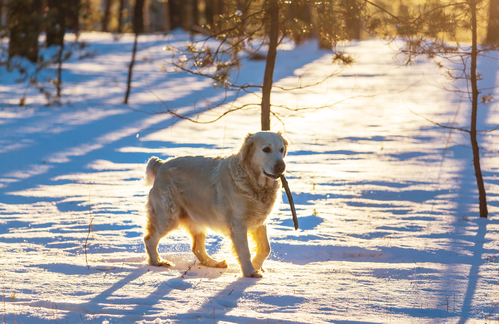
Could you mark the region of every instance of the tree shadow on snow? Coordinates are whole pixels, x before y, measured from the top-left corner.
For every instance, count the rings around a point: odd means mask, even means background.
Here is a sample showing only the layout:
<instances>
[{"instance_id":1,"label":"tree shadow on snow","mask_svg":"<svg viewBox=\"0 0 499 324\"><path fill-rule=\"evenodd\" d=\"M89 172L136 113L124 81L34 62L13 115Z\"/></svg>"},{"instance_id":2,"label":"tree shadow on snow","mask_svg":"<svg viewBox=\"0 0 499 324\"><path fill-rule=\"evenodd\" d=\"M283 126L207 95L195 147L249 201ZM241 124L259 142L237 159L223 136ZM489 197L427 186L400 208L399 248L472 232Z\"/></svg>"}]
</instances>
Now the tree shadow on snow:
<instances>
[{"instance_id":1,"label":"tree shadow on snow","mask_svg":"<svg viewBox=\"0 0 499 324\"><path fill-rule=\"evenodd\" d=\"M460 323L466 323L468 319L488 313L489 309L473 309L472 305L477 296L477 290L479 281L489 281L491 286L497 282L490 282L490 280L496 278L487 278L485 273L480 272L480 268L485 264L484 254L494 252L484 247L485 244L491 240L486 239L487 231L487 225L492 223L491 217L494 216L490 211L490 203L489 205L489 218L478 218L472 222L477 226L475 235L470 241L474 243L469 249L472 254L471 259L471 266L469 269L467 290L464 295L463 305L461 310ZM463 175L464 180L462 186L462 191L459 203L462 204L462 210L466 210L466 202L468 198L473 207L477 210L478 202L476 180L474 176L474 172L469 165L468 168L464 168L462 172L466 172L468 176ZM478 68L482 76L483 84L493 85L497 86L497 74L499 66L497 60L493 58L483 57L479 60ZM493 112L491 105L480 105L477 120L477 129L493 129L496 125L487 124L487 119ZM497 311L497 305L494 306L490 305L492 312ZM482 164L484 160L483 148L481 154ZM482 137L478 140L483 143L485 139ZM484 179L487 187L487 179ZM469 156L468 161L471 157L471 151Z\"/></svg>"}]
</instances>

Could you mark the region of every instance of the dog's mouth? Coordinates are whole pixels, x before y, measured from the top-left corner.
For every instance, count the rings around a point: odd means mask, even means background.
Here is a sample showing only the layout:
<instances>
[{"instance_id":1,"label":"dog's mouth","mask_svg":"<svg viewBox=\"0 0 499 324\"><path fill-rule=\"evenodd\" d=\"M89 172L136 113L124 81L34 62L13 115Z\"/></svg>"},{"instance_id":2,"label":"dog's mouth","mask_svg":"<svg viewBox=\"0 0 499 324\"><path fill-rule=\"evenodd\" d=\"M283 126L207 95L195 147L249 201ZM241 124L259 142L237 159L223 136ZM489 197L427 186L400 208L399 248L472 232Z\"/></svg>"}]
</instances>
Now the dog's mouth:
<instances>
[{"instance_id":1,"label":"dog's mouth","mask_svg":"<svg viewBox=\"0 0 499 324\"><path fill-rule=\"evenodd\" d=\"M278 175L271 174L267 172L264 169L263 171L264 175L269 178L273 180L277 180L281 175L280 174Z\"/></svg>"}]
</instances>

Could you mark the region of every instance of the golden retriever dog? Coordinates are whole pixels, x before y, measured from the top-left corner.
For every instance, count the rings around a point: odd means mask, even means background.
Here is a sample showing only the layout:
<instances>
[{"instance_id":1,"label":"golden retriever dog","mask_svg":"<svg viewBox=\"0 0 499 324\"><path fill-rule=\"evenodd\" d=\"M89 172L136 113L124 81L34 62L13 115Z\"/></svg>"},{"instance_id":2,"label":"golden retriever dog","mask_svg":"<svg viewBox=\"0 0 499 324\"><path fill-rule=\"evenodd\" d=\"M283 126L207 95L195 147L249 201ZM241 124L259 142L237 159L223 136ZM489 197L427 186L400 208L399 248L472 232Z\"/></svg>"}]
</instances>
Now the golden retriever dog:
<instances>
[{"instance_id":1,"label":"golden retriever dog","mask_svg":"<svg viewBox=\"0 0 499 324\"><path fill-rule=\"evenodd\" d=\"M271 213L280 195L280 177L285 170L286 165L283 159L286 155L288 143L280 133L266 132L258 132L247 135L238 153L225 157L186 156L163 160L153 156L148 162L146 173L146 181L153 186L149 193L147 207L147 223L144 240L149 264L156 266L172 266L169 262L160 258L157 249L160 240L171 231L181 227L188 231L192 237L192 251L200 262L206 266L217 268L227 268L227 262L213 260L205 251L205 239L208 228L230 238L244 276L260 278L263 271L262 265L269 255L271 250L267 234L266 220ZM256 244L256 253L252 260L248 240L249 234Z\"/></svg>"}]
</instances>

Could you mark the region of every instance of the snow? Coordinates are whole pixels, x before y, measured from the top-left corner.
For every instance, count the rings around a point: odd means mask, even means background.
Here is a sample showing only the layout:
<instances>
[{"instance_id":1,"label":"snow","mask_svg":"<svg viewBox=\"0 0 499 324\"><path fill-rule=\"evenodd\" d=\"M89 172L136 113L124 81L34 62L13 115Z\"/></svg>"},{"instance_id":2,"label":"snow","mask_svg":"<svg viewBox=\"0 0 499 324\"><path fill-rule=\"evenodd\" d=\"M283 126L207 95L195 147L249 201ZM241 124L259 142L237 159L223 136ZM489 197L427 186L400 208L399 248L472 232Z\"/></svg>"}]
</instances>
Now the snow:
<instances>
[{"instance_id":1,"label":"snow","mask_svg":"<svg viewBox=\"0 0 499 324\"><path fill-rule=\"evenodd\" d=\"M357 41L344 48L357 59L353 66L341 67L331 64L332 53L318 50L315 42L279 50L272 104L295 108L332 106L300 112L279 108L282 122L272 119L272 130L284 130L291 143L287 159L287 176L296 204L300 229L294 232L290 210L284 193L281 207L269 220L272 253L264 265L267 270L263 279L243 278L227 239L213 233L207 239L207 249L216 259L228 261L229 269L212 269L199 265L190 251L190 238L183 232L174 232L161 242L160 255L176 264L170 269L147 266L142 238L145 219L143 207L148 190L141 182L147 159L153 155L166 157L190 154L217 155L236 151L246 133L259 130L260 117L255 107L234 112L212 124L196 124L153 112L165 110L163 103L185 115L204 108L205 100L218 102L226 96L205 79L160 70L170 56L162 48L169 44L182 44L188 37L178 32L169 38L155 35L141 36L129 107L122 104L133 36L127 34L115 41L109 33L83 33L81 37L89 46L84 50L96 56L79 60L76 54L63 67L63 106L46 107L43 96L36 90L14 81L19 75L1 68L0 117L0 278L2 323L404 323L489 323L499 320L498 260L499 252L499 184L496 159L498 136L493 132L481 137L483 168L489 204L489 219L478 218L478 200L468 140L462 133L442 129L425 120L467 127L470 102L434 85L446 81L433 63L424 61L417 65L404 66L394 50L376 40ZM246 61L238 76L239 83L260 84L263 75L264 61ZM496 87L498 65L493 58L480 60L481 87ZM492 129L497 124L496 103L479 108L479 129ZM259 93L242 96L229 92L227 104L259 103ZM314 87L290 91L281 89L313 84L333 73L339 73ZM229 106L200 115L200 121L210 121ZM25 90L27 107L16 106Z\"/></svg>"}]
</instances>

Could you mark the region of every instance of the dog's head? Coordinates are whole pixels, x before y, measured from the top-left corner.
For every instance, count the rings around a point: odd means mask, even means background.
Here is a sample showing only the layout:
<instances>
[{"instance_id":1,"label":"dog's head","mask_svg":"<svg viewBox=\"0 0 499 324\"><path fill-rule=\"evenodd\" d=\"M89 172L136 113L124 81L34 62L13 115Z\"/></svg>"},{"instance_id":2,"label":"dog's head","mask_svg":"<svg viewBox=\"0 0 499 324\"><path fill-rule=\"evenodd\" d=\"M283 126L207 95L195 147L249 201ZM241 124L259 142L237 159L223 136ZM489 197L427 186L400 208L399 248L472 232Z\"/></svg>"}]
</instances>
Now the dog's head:
<instances>
[{"instance_id":1,"label":"dog's head","mask_svg":"<svg viewBox=\"0 0 499 324\"><path fill-rule=\"evenodd\" d=\"M272 132L259 132L252 134L248 134L245 139L242 147L240 151L240 156L242 164L246 165L253 173L258 178L262 176L272 180L276 180L284 173L286 166L283 159L286 155L287 152L288 142L280 132L276 133Z\"/></svg>"}]
</instances>

